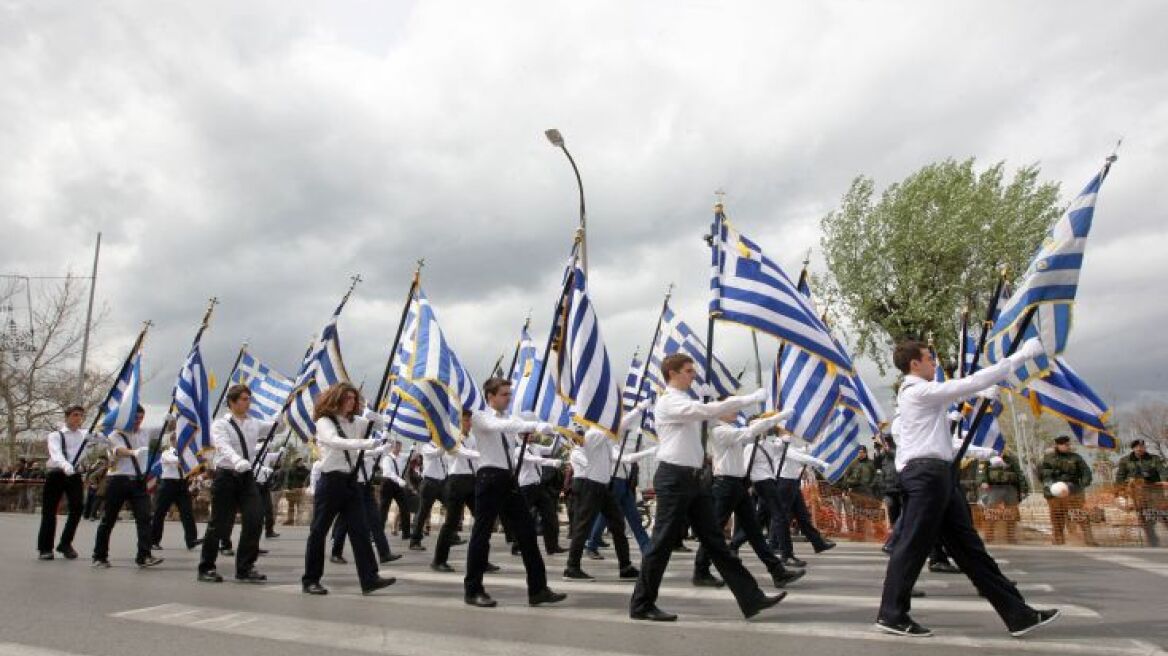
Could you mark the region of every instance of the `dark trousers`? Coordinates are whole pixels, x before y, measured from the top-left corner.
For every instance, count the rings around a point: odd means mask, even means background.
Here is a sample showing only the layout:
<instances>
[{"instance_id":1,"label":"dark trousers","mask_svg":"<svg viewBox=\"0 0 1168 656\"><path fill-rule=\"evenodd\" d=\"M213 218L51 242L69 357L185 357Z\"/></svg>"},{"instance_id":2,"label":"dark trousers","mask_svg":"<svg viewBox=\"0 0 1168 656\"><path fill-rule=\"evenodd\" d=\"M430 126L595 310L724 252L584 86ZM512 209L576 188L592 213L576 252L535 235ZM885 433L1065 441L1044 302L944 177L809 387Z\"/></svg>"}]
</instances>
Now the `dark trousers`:
<instances>
[{"instance_id":1,"label":"dark trousers","mask_svg":"<svg viewBox=\"0 0 1168 656\"><path fill-rule=\"evenodd\" d=\"M184 532L185 545L189 548L193 546L197 538L197 529L193 514L192 505L186 482L181 479L162 479L155 497L155 508L151 525L151 544L160 544L163 535L166 516L173 504L177 506Z\"/></svg>"},{"instance_id":2,"label":"dark trousers","mask_svg":"<svg viewBox=\"0 0 1168 656\"><path fill-rule=\"evenodd\" d=\"M83 517L86 519L97 519L99 513L104 501L104 495L99 495L96 487L87 488Z\"/></svg>"},{"instance_id":3,"label":"dark trousers","mask_svg":"<svg viewBox=\"0 0 1168 656\"><path fill-rule=\"evenodd\" d=\"M638 544L642 556L648 548L650 543L649 537L642 525L640 513L637 507L633 488L628 484L628 480L623 478L614 478L611 491L623 513L630 531ZM587 549L596 550L599 546L603 531L607 526L607 522L603 515L599 515L594 522L589 536L585 545Z\"/></svg>"},{"instance_id":4,"label":"dark trousers","mask_svg":"<svg viewBox=\"0 0 1168 656\"><path fill-rule=\"evenodd\" d=\"M773 533L774 525L773 519L781 514L781 501L778 484L774 478L760 481L752 481L751 486L751 492L754 498L757 522L761 526L769 526ZM744 532L736 530L729 543L729 547L735 551L748 541ZM767 537L773 542L776 537L772 534Z\"/></svg>"},{"instance_id":5,"label":"dark trousers","mask_svg":"<svg viewBox=\"0 0 1168 656\"><path fill-rule=\"evenodd\" d=\"M772 546L777 547L782 558L794 557L790 526L792 518L798 524L800 532L807 538L816 552L820 551L828 545L812 521L809 510L802 496L799 479L777 479L778 513L776 517L772 518L770 542Z\"/></svg>"},{"instance_id":6,"label":"dark trousers","mask_svg":"<svg viewBox=\"0 0 1168 656\"><path fill-rule=\"evenodd\" d=\"M630 602L631 612L642 612L655 607L660 585L674 547L679 542L687 521L718 571L734 595L741 610L746 613L758 607L764 596L753 577L728 547L716 518L710 490L701 485L701 469L678 466L664 462L659 465L653 480L656 493L656 511L653 534L649 549L644 555L640 574Z\"/></svg>"},{"instance_id":7,"label":"dark trousers","mask_svg":"<svg viewBox=\"0 0 1168 656\"><path fill-rule=\"evenodd\" d=\"M314 498L313 516L305 554L305 572L302 578L302 585L319 583L323 574L325 545L330 528L339 515L344 517L359 579L363 588L371 586L378 578L377 564L371 543L369 528L366 517L366 506L360 484L346 471L324 472L317 482Z\"/></svg>"},{"instance_id":8,"label":"dark trousers","mask_svg":"<svg viewBox=\"0 0 1168 656\"><path fill-rule=\"evenodd\" d=\"M433 564L446 564L455 537L461 526L464 513L464 508L469 507L474 514L475 478L474 474L457 474L448 476L446 480L444 493L446 510L445 519L438 536L433 559Z\"/></svg>"},{"instance_id":9,"label":"dark trousers","mask_svg":"<svg viewBox=\"0 0 1168 656\"><path fill-rule=\"evenodd\" d=\"M913 459L899 472L904 506L900 521L900 537L896 540L887 568L881 604L878 617L885 622L900 623L908 620L910 608L910 594L931 549L940 540L975 587L991 604L1008 627L1014 629L1034 619L1034 611L1026 603L1016 587L1003 575L974 528L968 507L954 480L950 462L934 459Z\"/></svg>"},{"instance_id":10,"label":"dark trousers","mask_svg":"<svg viewBox=\"0 0 1168 656\"><path fill-rule=\"evenodd\" d=\"M369 536L376 549L379 560L386 560L392 553L384 528L384 524L379 521L379 513L378 506L374 499L371 486L363 483L358 483L359 493L363 507ZM348 532L348 523L344 514L338 514L332 530L332 555L342 556L345 537Z\"/></svg>"},{"instance_id":11,"label":"dark trousers","mask_svg":"<svg viewBox=\"0 0 1168 656\"><path fill-rule=\"evenodd\" d=\"M150 556L150 502L145 487L144 481L131 476L107 476L106 508L97 531L93 556L95 560L108 560L109 541L112 530L122 506L128 503L131 509L137 529L137 544L136 561L140 562Z\"/></svg>"},{"instance_id":12,"label":"dark trousers","mask_svg":"<svg viewBox=\"0 0 1168 656\"><path fill-rule=\"evenodd\" d=\"M83 496L83 484L81 474L67 476L62 470L50 470L46 477L42 493L42 511L41 522L38 538L38 550L43 553L53 552L57 521L57 511L63 495L67 501L67 519L57 545L62 548L71 546L84 509Z\"/></svg>"},{"instance_id":13,"label":"dark trousers","mask_svg":"<svg viewBox=\"0 0 1168 656\"><path fill-rule=\"evenodd\" d=\"M733 514L735 518L735 538L740 534L743 539L749 543L759 559L763 562L772 577L784 573L785 569L779 559L767 545L745 482L739 477L715 476L711 488L716 525L720 531ZM710 558L705 547L700 545L695 558L694 575L709 575ZM762 481L762 484L774 484L774 480Z\"/></svg>"},{"instance_id":14,"label":"dark trousers","mask_svg":"<svg viewBox=\"0 0 1168 656\"><path fill-rule=\"evenodd\" d=\"M541 484L533 484L520 487L520 493L534 521L539 521L539 532L542 536L546 551L549 553L558 549L559 525L556 500L552 497L545 485Z\"/></svg>"},{"instance_id":15,"label":"dark trousers","mask_svg":"<svg viewBox=\"0 0 1168 656\"><path fill-rule=\"evenodd\" d=\"M628 542L624 528L624 516L607 484L601 483L584 478L577 477L572 480L572 491L576 499L572 519L572 534L567 561L567 568L579 568L584 548L594 522L598 516L603 516L609 526L619 566L623 570L631 565Z\"/></svg>"},{"instance_id":16,"label":"dark trousers","mask_svg":"<svg viewBox=\"0 0 1168 656\"><path fill-rule=\"evenodd\" d=\"M229 540L237 511L241 516L241 532L235 553L236 575L240 576L252 570L257 559L261 532L261 510L258 489L253 476L250 472L239 473L232 470L215 469L211 490L211 516L204 538L199 566L199 572L214 571L221 540Z\"/></svg>"},{"instance_id":17,"label":"dark trousers","mask_svg":"<svg viewBox=\"0 0 1168 656\"><path fill-rule=\"evenodd\" d=\"M419 509L414 521L411 533L411 544L420 543L423 537L423 529L426 522L430 517L434 503L443 500L445 481L428 477L423 479L419 489Z\"/></svg>"},{"instance_id":18,"label":"dark trousers","mask_svg":"<svg viewBox=\"0 0 1168 656\"><path fill-rule=\"evenodd\" d=\"M465 595L471 595L484 592L483 580L489 556L491 534L495 521L500 518L510 530L519 546L526 573L527 586L529 595L542 591L547 585L545 566L535 536L533 520L510 472L504 469L488 467L479 469L476 475L475 498L475 518L468 546L467 569L464 581Z\"/></svg>"},{"instance_id":19,"label":"dark trousers","mask_svg":"<svg viewBox=\"0 0 1168 656\"><path fill-rule=\"evenodd\" d=\"M380 492L380 525L384 528L387 522L391 503L396 503L401 524L401 533L403 538L407 537L410 531L410 515L408 495L403 487L387 479L382 481Z\"/></svg>"},{"instance_id":20,"label":"dark trousers","mask_svg":"<svg viewBox=\"0 0 1168 656\"><path fill-rule=\"evenodd\" d=\"M270 533L274 532L275 519L273 502L271 490L271 483L257 484L261 509L262 524L266 532Z\"/></svg>"}]
</instances>

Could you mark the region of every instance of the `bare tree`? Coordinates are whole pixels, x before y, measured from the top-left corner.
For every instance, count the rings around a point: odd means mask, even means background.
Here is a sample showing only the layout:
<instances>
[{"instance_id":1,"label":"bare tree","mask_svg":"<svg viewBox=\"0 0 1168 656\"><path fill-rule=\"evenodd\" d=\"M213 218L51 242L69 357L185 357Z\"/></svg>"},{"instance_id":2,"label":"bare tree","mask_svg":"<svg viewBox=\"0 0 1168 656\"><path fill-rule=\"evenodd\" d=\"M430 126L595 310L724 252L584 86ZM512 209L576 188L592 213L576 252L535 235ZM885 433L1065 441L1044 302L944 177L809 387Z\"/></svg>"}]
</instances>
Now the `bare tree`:
<instances>
[{"instance_id":1,"label":"bare tree","mask_svg":"<svg viewBox=\"0 0 1168 656\"><path fill-rule=\"evenodd\" d=\"M84 376L81 399L76 399L76 386L81 346L85 325L84 299L87 288L84 279L67 277L39 288L33 303L30 349L26 351L6 351L0 346L0 417L5 433L8 462L16 460L18 436L29 431L49 430L60 422L64 408L73 403L80 403L94 413L115 373L93 365L88 366ZM0 292L0 302L7 302L16 290L12 285ZM94 319L95 328L106 315L103 310Z\"/></svg>"},{"instance_id":2,"label":"bare tree","mask_svg":"<svg viewBox=\"0 0 1168 656\"><path fill-rule=\"evenodd\" d=\"M1141 402L1125 413L1123 419L1128 428L1133 435L1146 441L1148 450L1162 456L1168 456L1168 403L1149 400Z\"/></svg>"}]
</instances>

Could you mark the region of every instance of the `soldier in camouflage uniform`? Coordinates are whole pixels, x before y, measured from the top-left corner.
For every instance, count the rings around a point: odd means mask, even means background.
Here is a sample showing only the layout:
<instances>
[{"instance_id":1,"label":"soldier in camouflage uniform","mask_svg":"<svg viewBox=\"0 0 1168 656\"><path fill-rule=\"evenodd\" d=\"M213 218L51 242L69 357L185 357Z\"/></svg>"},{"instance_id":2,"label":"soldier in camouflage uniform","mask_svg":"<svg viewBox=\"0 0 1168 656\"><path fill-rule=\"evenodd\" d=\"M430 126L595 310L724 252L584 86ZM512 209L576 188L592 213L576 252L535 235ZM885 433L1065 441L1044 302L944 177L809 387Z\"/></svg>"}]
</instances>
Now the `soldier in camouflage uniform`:
<instances>
[{"instance_id":1,"label":"soldier in camouflage uniform","mask_svg":"<svg viewBox=\"0 0 1168 656\"><path fill-rule=\"evenodd\" d=\"M1132 500L1135 510L1142 520L1146 537L1146 543L1150 546L1159 546L1159 541L1155 531L1155 522L1157 518L1168 526L1168 514L1165 510L1164 491L1159 484L1168 482L1168 465L1162 457L1147 453L1144 440L1138 439L1131 443L1132 453L1120 459L1116 472L1116 484L1128 486L1128 496Z\"/></svg>"},{"instance_id":2,"label":"soldier in camouflage uniform","mask_svg":"<svg viewBox=\"0 0 1168 656\"><path fill-rule=\"evenodd\" d=\"M1080 516L1085 504L1085 491L1092 481L1092 475L1090 469L1083 458L1071 450L1069 435L1060 435L1055 440L1055 449L1046 454L1041 464L1041 476L1044 487L1044 496L1048 504L1052 528L1053 544L1058 545L1065 543L1065 529L1068 519L1081 523L1085 544L1095 547L1095 543L1088 518ZM1051 492L1051 486L1059 482L1066 483L1070 488L1070 494L1065 497L1055 497Z\"/></svg>"},{"instance_id":3,"label":"soldier in camouflage uniform","mask_svg":"<svg viewBox=\"0 0 1168 656\"><path fill-rule=\"evenodd\" d=\"M873 509L882 508L876 497L877 471L875 463L869 458L866 447L860 445L857 457L847 468L841 480L841 486L847 493L846 505L851 519L851 529L860 535L860 539L866 539L873 522L869 518Z\"/></svg>"},{"instance_id":4,"label":"soldier in camouflage uniform","mask_svg":"<svg viewBox=\"0 0 1168 656\"><path fill-rule=\"evenodd\" d=\"M1011 544L1017 544L1017 524L1020 518L1018 505L1029 491L1029 487L1016 456L1008 451L1003 451L1002 455L979 463L977 481L983 494L983 505L986 510L985 537L987 542L993 542L996 526L1000 520L1006 524L1007 541Z\"/></svg>"}]
</instances>

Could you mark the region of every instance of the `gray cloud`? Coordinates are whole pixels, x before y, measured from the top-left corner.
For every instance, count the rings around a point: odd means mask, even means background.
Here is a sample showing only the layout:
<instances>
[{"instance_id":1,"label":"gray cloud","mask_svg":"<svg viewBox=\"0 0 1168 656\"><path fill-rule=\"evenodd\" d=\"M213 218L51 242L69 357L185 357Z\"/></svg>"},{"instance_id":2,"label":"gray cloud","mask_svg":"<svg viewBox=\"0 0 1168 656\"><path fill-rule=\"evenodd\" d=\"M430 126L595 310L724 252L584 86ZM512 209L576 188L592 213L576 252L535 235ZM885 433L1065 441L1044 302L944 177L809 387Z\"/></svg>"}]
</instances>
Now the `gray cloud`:
<instances>
[{"instance_id":1,"label":"gray cloud","mask_svg":"<svg viewBox=\"0 0 1168 656\"><path fill-rule=\"evenodd\" d=\"M425 3L376 8L360 2L330 3L327 13L313 3L113 3L17 2L0 9L0 134L6 147L0 171L5 269L37 273L86 270L93 232L106 235L99 296L114 312L101 341L101 356L112 361L144 317L159 323L147 355L157 374L148 393L162 403L208 296L222 300L205 352L222 376L242 339L284 371L294 369L308 336L321 327L355 272L365 277L341 325L352 377L376 385L415 258L427 257L424 283L450 339L472 370L481 374L510 346L529 307L537 336L545 330L575 221L575 188L568 164L541 137L544 127L560 127L582 168L589 201L591 278L614 366L622 371L635 344L647 345L665 284L676 282L675 307L703 331L708 256L699 238L708 223L714 188L726 188L731 217L795 273L807 248L819 246L818 222L860 172L888 185L932 160L950 157L1042 164L1045 178L1063 182L1064 198L1077 192L1120 134L1128 138L1101 198L1082 286L1070 361L1106 396L1121 401L1165 392L1164 308L1157 290L1166 273L1165 199L1158 191L1168 131L1168 75L1159 31L1168 10L1152 3L1114 8L1083 2L1020 6L1006 1L973 5L831 3L802 8L764 3L728 10L721 4ZM745 330L719 326L717 348L734 368L754 360Z\"/></svg>"}]
</instances>

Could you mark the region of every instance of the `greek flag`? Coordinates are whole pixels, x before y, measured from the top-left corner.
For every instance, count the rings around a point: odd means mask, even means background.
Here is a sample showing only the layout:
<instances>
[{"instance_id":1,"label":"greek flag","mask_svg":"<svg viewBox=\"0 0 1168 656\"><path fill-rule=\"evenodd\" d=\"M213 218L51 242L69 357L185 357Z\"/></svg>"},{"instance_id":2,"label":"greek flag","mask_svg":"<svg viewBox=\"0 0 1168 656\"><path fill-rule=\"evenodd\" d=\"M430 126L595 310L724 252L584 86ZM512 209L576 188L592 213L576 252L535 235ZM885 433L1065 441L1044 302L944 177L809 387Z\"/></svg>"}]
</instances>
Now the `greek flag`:
<instances>
[{"instance_id":1,"label":"greek flag","mask_svg":"<svg viewBox=\"0 0 1168 656\"><path fill-rule=\"evenodd\" d=\"M811 445L810 454L829 463L828 467L823 473L828 482L835 483L842 477L848 467L857 456L859 449L859 438L861 426L855 410L841 405L834 411L824 438Z\"/></svg>"},{"instance_id":2,"label":"greek flag","mask_svg":"<svg viewBox=\"0 0 1168 656\"><path fill-rule=\"evenodd\" d=\"M688 325L676 315L669 306L665 305L662 313L660 334L653 350L651 361L651 368L656 367L656 371L660 372L660 365L665 356L677 353L684 353L693 359L696 376L691 393L695 398L708 397L716 398L735 394L740 386L738 379L723 362L714 355L712 366L708 365L706 358L706 345Z\"/></svg>"},{"instance_id":3,"label":"greek flag","mask_svg":"<svg viewBox=\"0 0 1168 656\"><path fill-rule=\"evenodd\" d=\"M557 373L554 367L544 367L537 355L535 344L526 328L521 331L520 345L512 381L513 392L510 411L512 415L518 416L533 413L542 421L550 423L566 436L574 434L570 429L572 421L571 401L562 395ZM542 382L536 379L542 375ZM539 398L536 398L537 389Z\"/></svg>"},{"instance_id":4,"label":"greek flag","mask_svg":"<svg viewBox=\"0 0 1168 656\"><path fill-rule=\"evenodd\" d=\"M1094 434L1092 446L1111 449L1116 447L1115 437L1108 423L1111 417L1111 409L1062 358L1057 357L1052 360L1051 370L1045 375L1032 381L1018 393L1029 402L1035 416L1045 412L1061 417L1073 427L1078 427Z\"/></svg>"},{"instance_id":5,"label":"greek flag","mask_svg":"<svg viewBox=\"0 0 1168 656\"><path fill-rule=\"evenodd\" d=\"M557 326L562 325L564 338L558 351L559 363L558 370L564 374L559 382L569 384L564 396L571 400L574 420L584 425L599 428L615 439L621 412L621 392L611 366L606 347L601 336L598 319L588 294L586 277L579 265L573 264L570 298L566 314L562 315L557 307L556 318Z\"/></svg>"},{"instance_id":6,"label":"greek flag","mask_svg":"<svg viewBox=\"0 0 1168 656\"><path fill-rule=\"evenodd\" d=\"M1005 437L1000 428L999 419L1004 409L1003 404L997 400L992 400L987 413L980 423L971 441L972 446L991 448L1000 454L1005 445ZM968 433L974 415L973 410L974 406L965 403L962 414L961 427L962 434Z\"/></svg>"},{"instance_id":7,"label":"greek flag","mask_svg":"<svg viewBox=\"0 0 1168 656\"><path fill-rule=\"evenodd\" d=\"M475 383L445 339L433 308L419 287L413 301L414 322L407 347L410 359L403 363L395 392L415 410L425 423L429 439L438 445L448 449L457 447L462 408L482 409L485 403Z\"/></svg>"},{"instance_id":8,"label":"greek flag","mask_svg":"<svg viewBox=\"0 0 1168 656\"><path fill-rule=\"evenodd\" d=\"M131 431L135 422L137 409L140 403L141 365L141 351L139 350L122 368L115 386L112 390L105 408L105 412L102 422L102 431L107 434L117 430Z\"/></svg>"},{"instance_id":9,"label":"greek flag","mask_svg":"<svg viewBox=\"0 0 1168 656\"><path fill-rule=\"evenodd\" d=\"M180 371L174 392L176 451L179 457L182 470L189 473L197 469L202 462L204 453L211 448L210 429L211 424L208 376L201 354L201 345L196 341Z\"/></svg>"},{"instance_id":10,"label":"greek flag","mask_svg":"<svg viewBox=\"0 0 1168 656\"><path fill-rule=\"evenodd\" d=\"M1015 341L1039 336L1048 354L1061 354L1066 348L1070 330L1072 311L1087 239L1092 223L1097 194L1114 159L1113 155L1071 204L1064 215L1053 226L1030 264L1018 289L1004 305L991 331L986 347L986 356L992 364L1002 359ZM1019 387L1050 367L1050 357L1043 356L1014 371L1012 383ZM1023 334L1018 334L1022 320L1030 308L1036 309L1033 319Z\"/></svg>"},{"instance_id":11,"label":"greek flag","mask_svg":"<svg viewBox=\"0 0 1168 656\"><path fill-rule=\"evenodd\" d=\"M845 353L840 352L829 331L804 296L777 263L766 257L758 245L737 232L719 209L715 214L712 232L712 267L710 315L721 320L740 323L779 338L835 365L842 371L853 371L852 363Z\"/></svg>"},{"instance_id":12,"label":"greek flag","mask_svg":"<svg viewBox=\"0 0 1168 656\"><path fill-rule=\"evenodd\" d=\"M764 408L766 412L776 412L786 409L794 410L794 414L787 422L787 430L811 443L821 435L831 419L839 397L841 379L835 367L827 362L791 345L784 345L771 373L768 386L768 397Z\"/></svg>"},{"instance_id":13,"label":"greek flag","mask_svg":"<svg viewBox=\"0 0 1168 656\"><path fill-rule=\"evenodd\" d=\"M622 391L622 411L627 412L631 410L637 402L645 399L644 395L641 391L641 382L644 365L635 352L631 360L624 387Z\"/></svg>"},{"instance_id":14,"label":"greek flag","mask_svg":"<svg viewBox=\"0 0 1168 656\"><path fill-rule=\"evenodd\" d=\"M229 384L246 384L252 394L249 416L264 421L274 421L294 388L294 382L264 364L249 352L244 351L237 367L230 377ZM306 369L312 347L306 357L301 369Z\"/></svg>"},{"instance_id":15,"label":"greek flag","mask_svg":"<svg viewBox=\"0 0 1168 656\"><path fill-rule=\"evenodd\" d=\"M1081 444L1085 446L1108 449L1116 449L1116 440L1114 435L1110 433L1103 433L1089 429L1077 424L1071 424L1070 427L1072 432Z\"/></svg>"},{"instance_id":16,"label":"greek flag","mask_svg":"<svg viewBox=\"0 0 1168 656\"><path fill-rule=\"evenodd\" d=\"M315 434L315 423L312 417L316 397L329 387L343 381L350 381L341 354L337 322L344 305L343 301L336 309L304 363L295 383L292 399L285 414L289 427L304 441L310 441Z\"/></svg>"}]
</instances>

